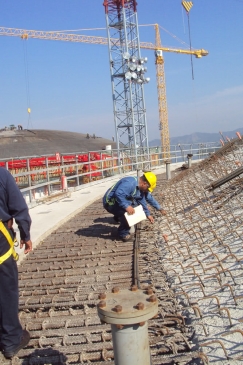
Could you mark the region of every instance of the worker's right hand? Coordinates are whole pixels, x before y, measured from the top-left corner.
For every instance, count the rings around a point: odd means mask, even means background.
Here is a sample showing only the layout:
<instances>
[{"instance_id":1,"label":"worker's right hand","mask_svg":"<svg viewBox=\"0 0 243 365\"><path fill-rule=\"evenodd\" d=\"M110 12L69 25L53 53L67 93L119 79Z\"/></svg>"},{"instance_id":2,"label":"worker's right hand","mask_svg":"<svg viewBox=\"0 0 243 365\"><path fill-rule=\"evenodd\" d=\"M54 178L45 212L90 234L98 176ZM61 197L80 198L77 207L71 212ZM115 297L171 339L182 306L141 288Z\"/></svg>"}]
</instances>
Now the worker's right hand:
<instances>
[{"instance_id":1,"label":"worker's right hand","mask_svg":"<svg viewBox=\"0 0 243 365\"><path fill-rule=\"evenodd\" d=\"M125 209L128 214L131 215L135 213L135 209L131 206L129 206Z\"/></svg>"},{"instance_id":2,"label":"worker's right hand","mask_svg":"<svg viewBox=\"0 0 243 365\"><path fill-rule=\"evenodd\" d=\"M24 245L25 247L24 253L26 254L31 251L32 251L32 241L30 240L26 241L22 240L20 242L20 247L21 249Z\"/></svg>"}]
</instances>

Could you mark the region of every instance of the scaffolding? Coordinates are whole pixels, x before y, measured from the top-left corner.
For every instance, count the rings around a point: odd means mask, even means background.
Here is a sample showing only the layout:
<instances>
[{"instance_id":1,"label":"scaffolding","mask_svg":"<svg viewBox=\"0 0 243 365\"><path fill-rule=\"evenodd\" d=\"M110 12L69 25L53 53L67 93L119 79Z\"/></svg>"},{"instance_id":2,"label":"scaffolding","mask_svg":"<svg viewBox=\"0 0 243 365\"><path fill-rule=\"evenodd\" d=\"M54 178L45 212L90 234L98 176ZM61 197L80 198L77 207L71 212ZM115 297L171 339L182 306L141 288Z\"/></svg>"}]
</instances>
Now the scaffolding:
<instances>
[{"instance_id":1,"label":"scaffolding","mask_svg":"<svg viewBox=\"0 0 243 365\"><path fill-rule=\"evenodd\" d=\"M144 91L144 84L149 82L149 78L145 77L147 59L141 57L136 4L135 0L104 0L107 28L112 91L115 128L117 145L118 152L122 146L126 148L134 149L135 163L142 161L139 156L148 156L145 160L149 161L149 152L148 137ZM143 169L146 163L143 159Z\"/></svg>"}]
</instances>

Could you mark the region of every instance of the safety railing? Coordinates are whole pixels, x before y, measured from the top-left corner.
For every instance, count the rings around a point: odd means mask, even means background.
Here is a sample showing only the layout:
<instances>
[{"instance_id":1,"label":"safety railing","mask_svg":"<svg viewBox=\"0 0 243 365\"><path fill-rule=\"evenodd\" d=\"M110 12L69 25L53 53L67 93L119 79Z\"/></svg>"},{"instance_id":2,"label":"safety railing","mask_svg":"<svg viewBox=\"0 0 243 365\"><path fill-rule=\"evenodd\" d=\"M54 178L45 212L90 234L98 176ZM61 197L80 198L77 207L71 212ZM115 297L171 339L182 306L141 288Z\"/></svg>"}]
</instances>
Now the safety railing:
<instances>
[{"instance_id":1,"label":"safety railing","mask_svg":"<svg viewBox=\"0 0 243 365\"><path fill-rule=\"evenodd\" d=\"M5 167L10 171L28 203L36 202L61 191L66 191L71 188L76 189L80 188L85 184L109 177L134 171L139 170L149 169L153 170L164 165L168 159L163 158L161 147L150 147L148 151L143 148L139 149L119 149L119 155L117 150L106 150L91 152L63 153L56 153L55 155L33 156L1 160L0 165ZM211 153L215 152L220 146L216 143L201 143L199 144L181 145L171 146L170 157L170 163L187 162L187 154L193 155L193 160L203 159Z\"/></svg>"}]
</instances>

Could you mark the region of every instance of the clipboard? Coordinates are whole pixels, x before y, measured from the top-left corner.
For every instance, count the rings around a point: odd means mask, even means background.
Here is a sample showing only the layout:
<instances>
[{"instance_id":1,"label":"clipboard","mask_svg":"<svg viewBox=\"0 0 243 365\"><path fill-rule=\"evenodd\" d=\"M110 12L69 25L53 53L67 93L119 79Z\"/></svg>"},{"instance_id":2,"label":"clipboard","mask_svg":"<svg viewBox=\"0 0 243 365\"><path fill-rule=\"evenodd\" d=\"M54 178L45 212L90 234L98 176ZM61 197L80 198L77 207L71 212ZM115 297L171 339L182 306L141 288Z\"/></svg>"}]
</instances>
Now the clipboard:
<instances>
[{"instance_id":1,"label":"clipboard","mask_svg":"<svg viewBox=\"0 0 243 365\"><path fill-rule=\"evenodd\" d=\"M138 205L137 207L134 207L135 211L135 213L131 215L130 216L127 212L124 214L126 219L129 226L130 227L138 223L147 218L143 209L142 205Z\"/></svg>"}]
</instances>

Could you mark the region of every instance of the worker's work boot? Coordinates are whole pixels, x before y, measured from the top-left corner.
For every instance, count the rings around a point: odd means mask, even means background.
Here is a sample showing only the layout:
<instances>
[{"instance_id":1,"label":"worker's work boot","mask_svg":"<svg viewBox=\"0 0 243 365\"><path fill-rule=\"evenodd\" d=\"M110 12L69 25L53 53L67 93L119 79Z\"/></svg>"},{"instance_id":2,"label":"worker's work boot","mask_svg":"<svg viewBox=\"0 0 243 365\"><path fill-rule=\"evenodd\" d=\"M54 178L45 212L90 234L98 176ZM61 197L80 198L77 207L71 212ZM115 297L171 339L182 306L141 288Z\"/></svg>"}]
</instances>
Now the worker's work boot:
<instances>
[{"instance_id":1,"label":"worker's work boot","mask_svg":"<svg viewBox=\"0 0 243 365\"><path fill-rule=\"evenodd\" d=\"M129 234L125 236L119 236L119 240L123 240L121 241L126 242L132 240L133 236L134 235Z\"/></svg>"},{"instance_id":2,"label":"worker's work boot","mask_svg":"<svg viewBox=\"0 0 243 365\"><path fill-rule=\"evenodd\" d=\"M23 348L29 343L30 339L30 335L28 331L27 330L23 330L23 331L19 345L14 349L10 350L6 350L6 352L4 349L2 350L5 357L5 358L9 359L13 357Z\"/></svg>"}]
</instances>

